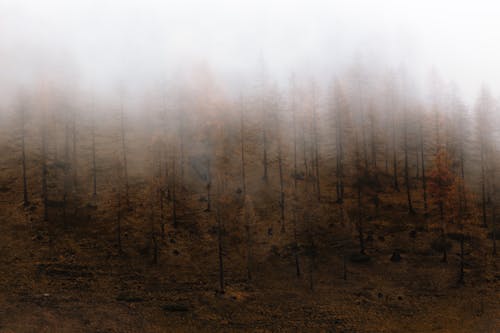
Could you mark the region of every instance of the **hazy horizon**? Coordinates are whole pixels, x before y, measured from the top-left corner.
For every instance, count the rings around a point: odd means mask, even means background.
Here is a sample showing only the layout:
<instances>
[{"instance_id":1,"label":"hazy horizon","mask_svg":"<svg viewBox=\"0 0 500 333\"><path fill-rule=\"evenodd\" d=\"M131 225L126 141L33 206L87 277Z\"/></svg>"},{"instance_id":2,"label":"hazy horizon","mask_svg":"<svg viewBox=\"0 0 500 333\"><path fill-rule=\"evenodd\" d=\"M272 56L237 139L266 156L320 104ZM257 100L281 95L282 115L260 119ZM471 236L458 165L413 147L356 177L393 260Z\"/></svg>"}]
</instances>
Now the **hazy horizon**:
<instances>
[{"instance_id":1,"label":"hazy horizon","mask_svg":"<svg viewBox=\"0 0 500 333\"><path fill-rule=\"evenodd\" d=\"M425 86L433 69L440 75L445 83L454 82L468 104L472 104L482 84L488 85L496 97L500 88L499 65L500 50L493 42L500 39L500 25L496 20L500 13L500 7L487 1L469 3L465 1L377 1L221 1L60 1L19 1L0 0L0 68L3 74L0 83L4 91L45 78L70 81L84 89L104 90L115 87L118 82L135 87L146 87L174 79L180 74L201 69L211 71L224 86L234 87L234 83L251 84L264 63L267 74L284 86L291 74L314 78L322 82L329 82L357 62L370 69L381 70L405 68L424 98L427 94Z\"/></svg>"}]
</instances>

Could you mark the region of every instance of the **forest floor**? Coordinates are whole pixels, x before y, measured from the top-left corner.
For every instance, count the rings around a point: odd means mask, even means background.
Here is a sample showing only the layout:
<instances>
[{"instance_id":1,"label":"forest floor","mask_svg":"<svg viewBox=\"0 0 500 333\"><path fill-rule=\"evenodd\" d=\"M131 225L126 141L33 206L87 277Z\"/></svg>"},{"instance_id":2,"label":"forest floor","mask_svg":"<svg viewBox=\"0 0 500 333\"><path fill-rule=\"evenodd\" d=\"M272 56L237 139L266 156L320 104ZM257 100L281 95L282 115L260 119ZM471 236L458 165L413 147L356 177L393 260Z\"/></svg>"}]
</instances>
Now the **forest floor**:
<instances>
[{"instance_id":1,"label":"forest floor","mask_svg":"<svg viewBox=\"0 0 500 333\"><path fill-rule=\"evenodd\" d=\"M453 240L448 263L441 263L441 254L430 249L428 232L422 230L411 236L409 227L395 227L402 219L411 218L396 202L367 224L367 231L371 236L366 248L371 261L357 263L346 259L346 272L344 280L344 256L357 251L355 232L347 223L332 223L319 229L316 242L319 246L313 266L306 255L300 256L301 275L297 278L293 256L287 251L271 246L280 242L280 232L268 233L255 241L255 247L266 249L255 253L252 281L247 281L244 253L232 250L229 241L225 253L226 293L218 293L217 241L211 221L204 217L203 204L193 199L192 215L179 222L181 226L175 232L169 224L166 238L160 242L158 264L152 264L151 244L147 240L148 226L146 208L141 206L129 214L123 225L123 254L118 253L108 205L103 204L91 213L92 217L88 222L50 224L39 220L41 205L35 201L31 210L12 204L10 193L2 192L0 196L0 332L226 332L241 331L264 332L500 332L500 269L498 257L492 257L489 243L484 230L475 225L470 229L481 249L468 246L464 285L458 284L459 264L459 243ZM398 263L389 260L395 248L400 251L402 259Z\"/></svg>"}]
</instances>

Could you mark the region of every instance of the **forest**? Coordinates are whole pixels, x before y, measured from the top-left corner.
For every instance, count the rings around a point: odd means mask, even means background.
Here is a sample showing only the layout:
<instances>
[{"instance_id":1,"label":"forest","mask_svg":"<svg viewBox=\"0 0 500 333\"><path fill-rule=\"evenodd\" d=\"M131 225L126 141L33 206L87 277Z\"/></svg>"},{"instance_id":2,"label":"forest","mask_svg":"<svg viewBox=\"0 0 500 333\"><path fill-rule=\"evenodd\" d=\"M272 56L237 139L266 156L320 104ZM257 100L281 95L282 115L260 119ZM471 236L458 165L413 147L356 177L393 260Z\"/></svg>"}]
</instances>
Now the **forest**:
<instances>
[{"instance_id":1,"label":"forest","mask_svg":"<svg viewBox=\"0 0 500 333\"><path fill-rule=\"evenodd\" d=\"M158 310L192 316L171 321L181 329L238 328L265 329L290 328L287 323L265 322L278 309L262 310L261 319L246 302L259 307L268 297L295 306L301 303L272 294L281 288L314 299L319 295L355 290L374 278L390 278L394 286L367 291L365 285L352 306L367 315L378 301L390 310L392 296L378 289L401 295L435 293L448 297L448 289L473 295L459 311L467 313L468 329L482 325L480 331L495 331L499 320L481 317L498 315L497 207L498 199L497 101L487 87L482 87L472 107L465 105L455 87L431 72L427 99L412 93L412 78L402 69L377 72L355 63L325 86L312 79L291 75L286 85L280 85L263 71L249 88L233 94L219 84L215 75L206 68L192 72L189 77L158 85L138 95L119 85L114 94L103 96L45 80L18 91L2 121L2 285L40 306L59 307L64 295L107 296L124 303L164 303ZM333 328L371 331L375 328L355 322L343 311L337 315L326 313L308 323L309 314L299 313L301 330ZM392 311L413 313L418 305L407 305ZM241 308L215 303L210 311L203 305L225 301ZM207 293L219 301L197 299ZM335 299L331 306L352 301ZM169 303L164 301L171 292L176 296ZM130 331L153 329L143 325Z\"/></svg>"},{"instance_id":2,"label":"forest","mask_svg":"<svg viewBox=\"0 0 500 333\"><path fill-rule=\"evenodd\" d=\"M274 332L401 333L500 333L500 135L500 6L493 1L399 0L0 0L0 333Z\"/></svg>"}]
</instances>

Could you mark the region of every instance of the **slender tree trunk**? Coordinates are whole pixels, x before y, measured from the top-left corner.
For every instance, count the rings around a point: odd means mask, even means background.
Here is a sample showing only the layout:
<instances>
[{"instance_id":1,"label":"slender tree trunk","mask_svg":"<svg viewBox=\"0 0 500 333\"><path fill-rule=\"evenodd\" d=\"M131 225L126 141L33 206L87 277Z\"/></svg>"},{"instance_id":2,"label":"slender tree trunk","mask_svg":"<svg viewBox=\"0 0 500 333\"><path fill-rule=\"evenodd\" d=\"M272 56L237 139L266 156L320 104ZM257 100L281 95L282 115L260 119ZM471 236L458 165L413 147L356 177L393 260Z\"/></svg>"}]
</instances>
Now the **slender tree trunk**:
<instances>
[{"instance_id":1,"label":"slender tree trunk","mask_svg":"<svg viewBox=\"0 0 500 333\"><path fill-rule=\"evenodd\" d=\"M376 143L376 141L375 128L373 110L372 109L372 113L370 116L370 120L371 146L371 156L373 170L377 168Z\"/></svg>"},{"instance_id":2,"label":"slender tree trunk","mask_svg":"<svg viewBox=\"0 0 500 333\"><path fill-rule=\"evenodd\" d=\"M78 173L77 144L77 138L76 117L76 113L77 112L73 111L72 120L72 172L72 177L73 189L76 190L77 188Z\"/></svg>"},{"instance_id":3,"label":"slender tree trunk","mask_svg":"<svg viewBox=\"0 0 500 333\"><path fill-rule=\"evenodd\" d=\"M391 101L391 105L392 111L391 109L392 117L392 137L393 159L393 176L394 186L395 190L399 192L400 191L399 187L398 178L398 173L397 152L396 131L395 115L396 111L395 109L394 111L394 104L392 98Z\"/></svg>"},{"instance_id":4,"label":"slender tree trunk","mask_svg":"<svg viewBox=\"0 0 500 333\"><path fill-rule=\"evenodd\" d=\"M223 252L223 227L221 219L219 212L219 207L216 207L216 218L217 222L218 248L219 270L219 290L222 295L225 291L224 273Z\"/></svg>"},{"instance_id":5,"label":"slender tree trunk","mask_svg":"<svg viewBox=\"0 0 500 333\"><path fill-rule=\"evenodd\" d=\"M69 133L69 126L68 121L66 118L65 131L64 154L64 170L63 175L64 173L63 180L63 221L66 226L67 220L67 198L69 190L70 184L70 178L69 173L72 166L70 162Z\"/></svg>"},{"instance_id":6,"label":"slender tree trunk","mask_svg":"<svg viewBox=\"0 0 500 333\"><path fill-rule=\"evenodd\" d=\"M362 145L363 159L365 170L369 169L368 168L368 160L367 143L365 129L365 117L363 103L362 99L363 99L361 88L360 81L358 81L358 87L360 96L359 97L359 108L361 119L361 127Z\"/></svg>"},{"instance_id":7,"label":"slender tree trunk","mask_svg":"<svg viewBox=\"0 0 500 333\"><path fill-rule=\"evenodd\" d=\"M263 175L262 179L266 182L268 181L268 166L267 147L267 131L265 127L267 125L263 124Z\"/></svg>"},{"instance_id":8,"label":"slender tree trunk","mask_svg":"<svg viewBox=\"0 0 500 333\"><path fill-rule=\"evenodd\" d=\"M408 153L408 140L406 112L406 110L405 109L404 130L404 161L405 175L404 173L405 179L406 190L407 194L408 210L410 214L415 214L412 203L411 195L409 170Z\"/></svg>"},{"instance_id":9,"label":"slender tree trunk","mask_svg":"<svg viewBox=\"0 0 500 333\"><path fill-rule=\"evenodd\" d=\"M389 149L388 138L387 141L385 143L385 152L384 156L385 160L385 173L388 174L389 174Z\"/></svg>"},{"instance_id":10,"label":"slender tree trunk","mask_svg":"<svg viewBox=\"0 0 500 333\"><path fill-rule=\"evenodd\" d=\"M357 220L358 228L358 235L359 239L360 251L361 254L365 254L365 245L364 241L363 224L362 210L361 193L361 186L359 183L359 179L358 181L357 190L357 194L358 214Z\"/></svg>"},{"instance_id":11,"label":"slender tree trunk","mask_svg":"<svg viewBox=\"0 0 500 333\"><path fill-rule=\"evenodd\" d=\"M491 206L491 212L492 218L491 216L492 236L492 243L493 249L492 254L495 255L496 255L496 232L495 227L496 229L496 205L494 202Z\"/></svg>"},{"instance_id":12,"label":"slender tree trunk","mask_svg":"<svg viewBox=\"0 0 500 333\"><path fill-rule=\"evenodd\" d=\"M47 142L46 125L44 122L42 130L42 150L41 155L42 177L42 196L44 208L44 221L48 221L48 202L47 179L48 174L47 165Z\"/></svg>"},{"instance_id":13,"label":"slender tree trunk","mask_svg":"<svg viewBox=\"0 0 500 333\"><path fill-rule=\"evenodd\" d=\"M295 91L293 91L292 94L292 101L293 133L293 148L294 154L293 152L294 166L294 188L295 192L297 190L298 176L297 153L297 134L296 115L296 111L295 94L294 96Z\"/></svg>"},{"instance_id":14,"label":"slender tree trunk","mask_svg":"<svg viewBox=\"0 0 500 333\"><path fill-rule=\"evenodd\" d=\"M447 246L446 235L445 226L444 209L444 205L442 197L439 201L439 206L441 225L441 234L443 250L443 255L442 262L447 262Z\"/></svg>"},{"instance_id":15,"label":"slender tree trunk","mask_svg":"<svg viewBox=\"0 0 500 333\"><path fill-rule=\"evenodd\" d=\"M92 170L93 190L93 196L96 197L97 195L97 177L96 156L96 149L95 128L95 120L93 117L92 122L91 130L92 150Z\"/></svg>"},{"instance_id":16,"label":"slender tree trunk","mask_svg":"<svg viewBox=\"0 0 500 333\"><path fill-rule=\"evenodd\" d=\"M425 165L424 146L424 142L423 133L422 122L420 122L419 130L420 144L421 163L422 173L421 171L422 177L422 186L423 194L424 208L425 216L429 215L428 214L427 190L426 178L425 169Z\"/></svg>"},{"instance_id":17,"label":"slender tree trunk","mask_svg":"<svg viewBox=\"0 0 500 333\"><path fill-rule=\"evenodd\" d=\"M462 200L462 204L463 212L467 211L467 196L465 192L465 171L464 173L465 165L465 159L464 154L463 139L461 139L460 146L460 164L461 184L460 189Z\"/></svg>"},{"instance_id":18,"label":"slender tree trunk","mask_svg":"<svg viewBox=\"0 0 500 333\"><path fill-rule=\"evenodd\" d=\"M281 232L285 232L285 195L284 188L283 169L283 165L281 147L281 143L279 143L278 152L278 166L279 172L280 194L280 202L279 200L280 208L280 216L281 228Z\"/></svg>"},{"instance_id":19,"label":"slender tree trunk","mask_svg":"<svg viewBox=\"0 0 500 333\"><path fill-rule=\"evenodd\" d=\"M355 153L356 157L355 163L356 171L356 175L357 205L357 219L356 224L358 232L360 251L361 254L365 254L365 247L363 229L363 224L362 201L362 183L361 185L362 177L362 170L360 157L360 153L358 137L356 134L355 143L356 151Z\"/></svg>"},{"instance_id":20,"label":"slender tree trunk","mask_svg":"<svg viewBox=\"0 0 500 333\"><path fill-rule=\"evenodd\" d=\"M122 214L121 193L121 189L118 190L117 207L117 239L119 255L123 253L122 246L121 230L122 218ZM120 187L121 185L122 184L117 185Z\"/></svg>"},{"instance_id":21,"label":"slender tree trunk","mask_svg":"<svg viewBox=\"0 0 500 333\"><path fill-rule=\"evenodd\" d=\"M184 184L184 183L185 153L184 148L185 144L184 131L184 119L182 115L181 114L180 121L180 132L179 136L180 140L180 187L182 191Z\"/></svg>"},{"instance_id":22,"label":"slender tree trunk","mask_svg":"<svg viewBox=\"0 0 500 333\"><path fill-rule=\"evenodd\" d=\"M309 213L306 213L306 216L308 228L308 234L310 250L309 251L309 283L310 291L313 292L314 290L314 275L316 250L315 247L314 236L313 232L314 232L312 224L312 218Z\"/></svg>"},{"instance_id":23,"label":"slender tree trunk","mask_svg":"<svg viewBox=\"0 0 500 333\"><path fill-rule=\"evenodd\" d=\"M125 131L124 117L123 102L120 103L122 103L120 109L120 123L122 151L123 168L125 185L125 196L126 204L127 208L130 208L129 189L128 171L127 156L126 144Z\"/></svg>"},{"instance_id":24,"label":"slender tree trunk","mask_svg":"<svg viewBox=\"0 0 500 333\"><path fill-rule=\"evenodd\" d=\"M315 87L313 87L313 96L312 117L313 143L314 147L313 148L313 152L315 172L315 180L317 200L320 201L321 199L320 181L319 152L318 123L317 125L317 121L316 98Z\"/></svg>"},{"instance_id":25,"label":"slender tree trunk","mask_svg":"<svg viewBox=\"0 0 500 333\"><path fill-rule=\"evenodd\" d=\"M241 160L241 174L242 190L243 198L245 198L246 194L246 180L245 159L245 133L244 122L244 118L243 101L240 110L240 138Z\"/></svg>"},{"instance_id":26,"label":"slender tree trunk","mask_svg":"<svg viewBox=\"0 0 500 333\"><path fill-rule=\"evenodd\" d=\"M483 222L482 226L486 228L487 226L486 204L486 182L485 167L484 144L485 143L481 142L480 152L481 174L481 194L482 200L481 204L482 212L482 222Z\"/></svg>"},{"instance_id":27,"label":"slender tree trunk","mask_svg":"<svg viewBox=\"0 0 500 333\"><path fill-rule=\"evenodd\" d=\"M154 201L155 203L154 195L156 191L154 189L154 174L152 170L152 177L150 196L151 196L150 201L150 226L151 230L150 231L151 239L153 246L153 262L152 262L155 266L158 262L158 247L154 223L155 219L154 208Z\"/></svg>"},{"instance_id":28,"label":"slender tree trunk","mask_svg":"<svg viewBox=\"0 0 500 333\"><path fill-rule=\"evenodd\" d=\"M25 111L24 106L22 106L21 113L21 150L22 168L23 190L23 203L26 208L29 204L28 191L27 181L26 162L25 139L26 135L25 128Z\"/></svg>"},{"instance_id":29,"label":"slender tree trunk","mask_svg":"<svg viewBox=\"0 0 500 333\"><path fill-rule=\"evenodd\" d=\"M172 210L173 228L177 228L178 224L177 217L177 210L176 185L176 177L177 179L176 170L176 159L175 155L174 155L172 163Z\"/></svg>"},{"instance_id":30,"label":"slender tree trunk","mask_svg":"<svg viewBox=\"0 0 500 333\"><path fill-rule=\"evenodd\" d=\"M343 139L342 132L343 124L342 120L341 111L337 107L336 116L336 175L336 182L337 202L342 204L343 200L344 187L343 182Z\"/></svg>"},{"instance_id":31,"label":"slender tree trunk","mask_svg":"<svg viewBox=\"0 0 500 333\"><path fill-rule=\"evenodd\" d=\"M293 216L293 225L294 231L293 229L294 235L294 255L296 272L296 276L300 278L301 272L300 268L299 255L299 247L298 243L297 226L297 220L296 211L294 207Z\"/></svg>"},{"instance_id":32,"label":"slender tree trunk","mask_svg":"<svg viewBox=\"0 0 500 333\"><path fill-rule=\"evenodd\" d=\"M307 156L307 144L306 140L305 127L303 123L301 127L302 131L302 140L303 156L304 172L304 176L306 188L308 187L308 183L309 171Z\"/></svg>"},{"instance_id":33,"label":"slender tree trunk","mask_svg":"<svg viewBox=\"0 0 500 333\"><path fill-rule=\"evenodd\" d=\"M161 237L163 241L165 238L165 223L164 206L165 192L164 188L160 188L160 196L159 200L160 210L160 217L161 233Z\"/></svg>"},{"instance_id":34,"label":"slender tree trunk","mask_svg":"<svg viewBox=\"0 0 500 333\"><path fill-rule=\"evenodd\" d=\"M415 152L416 170L415 175L415 179L418 180L419 180L420 176L420 158L419 154L420 154L418 147L417 149L416 147Z\"/></svg>"},{"instance_id":35,"label":"slender tree trunk","mask_svg":"<svg viewBox=\"0 0 500 333\"><path fill-rule=\"evenodd\" d=\"M207 183L206 187L207 191L207 207L205 211L208 212L212 211L211 210L211 199L212 201L211 194L211 182L212 184L211 175L210 158L207 158Z\"/></svg>"},{"instance_id":36,"label":"slender tree trunk","mask_svg":"<svg viewBox=\"0 0 500 333\"><path fill-rule=\"evenodd\" d=\"M493 251L493 255L496 256L497 252L496 235L496 222L494 219L492 222L492 233Z\"/></svg>"},{"instance_id":37,"label":"slender tree trunk","mask_svg":"<svg viewBox=\"0 0 500 333\"><path fill-rule=\"evenodd\" d=\"M462 232L460 240L460 270L459 283L463 284L465 282L464 279L464 238L463 229Z\"/></svg>"},{"instance_id":38,"label":"slender tree trunk","mask_svg":"<svg viewBox=\"0 0 500 333\"><path fill-rule=\"evenodd\" d=\"M252 279L252 245L251 230L250 219L248 215L249 214L248 210L246 196L244 199L244 209L245 225L247 245L247 255L246 253L247 259L247 280L250 282Z\"/></svg>"}]
</instances>

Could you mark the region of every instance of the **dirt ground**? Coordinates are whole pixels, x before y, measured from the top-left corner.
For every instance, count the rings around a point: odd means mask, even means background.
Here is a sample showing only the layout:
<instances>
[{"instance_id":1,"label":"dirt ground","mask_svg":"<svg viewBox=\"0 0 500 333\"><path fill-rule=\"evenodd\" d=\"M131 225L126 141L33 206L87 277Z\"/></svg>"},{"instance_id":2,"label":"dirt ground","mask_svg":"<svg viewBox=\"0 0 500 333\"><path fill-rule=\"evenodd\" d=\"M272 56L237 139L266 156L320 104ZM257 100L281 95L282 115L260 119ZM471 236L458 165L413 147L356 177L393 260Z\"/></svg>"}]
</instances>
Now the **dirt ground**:
<instances>
[{"instance_id":1,"label":"dirt ground","mask_svg":"<svg viewBox=\"0 0 500 333\"><path fill-rule=\"evenodd\" d=\"M318 255L312 267L308 257L300 256L301 276L297 278L292 256L285 251L257 252L252 281L247 281L240 253L225 253L226 293L218 293L218 272L215 237L208 230L196 233L187 229L177 230L175 240L169 235L160 248L158 264L152 264L147 242L138 241L132 221L125 229L124 253L120 256L110 240L112 236L103 231L107 221L99 211L91 222L79 227L58 226L50 228L34 219L30 222L30 213L19 207L13 207L5 196L0 224L0 332L228 332L241 331L264 332L500 332L500 273L497 259L488 254L488 248L471 252L464 285L457 284L458 270L458 243L454 243L448 264L440 262L440 254L428 251L428 241L423 232L412 238L404 231L387 232L382 222L373 222L374 240L367 249L372 260L366 263L346 262L346 279L344 279L343 256L339 254L339 243L347 253L356 252L356 243L347 239L351 231L345 226L334 225L320 233ZM392 249L397 245L401 250L402 261L391 262ZM207 224L201 220L195 223L200 228ZM385 237L376 237L384 232Z\"/></svg>"}]
</instances>

